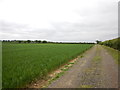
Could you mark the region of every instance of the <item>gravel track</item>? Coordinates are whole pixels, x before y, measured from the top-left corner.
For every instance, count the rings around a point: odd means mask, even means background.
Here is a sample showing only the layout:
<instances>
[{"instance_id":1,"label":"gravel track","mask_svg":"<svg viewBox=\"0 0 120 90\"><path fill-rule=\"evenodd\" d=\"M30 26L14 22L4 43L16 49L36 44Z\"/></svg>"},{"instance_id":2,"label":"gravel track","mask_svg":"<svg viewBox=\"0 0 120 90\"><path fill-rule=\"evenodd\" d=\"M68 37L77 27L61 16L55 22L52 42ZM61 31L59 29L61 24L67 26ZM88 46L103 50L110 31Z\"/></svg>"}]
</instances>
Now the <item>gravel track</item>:
<instances>
[{"instance_id":1,"label":"gravel track","mask_svg":"<svg viewBox=\"0 0 120 90\"><path fill-rule=\"evenodd\" d=\"M77 63L72 66L69 70L64 73L64 75L59 78L51 83L48 87L49 88L118 88L118 66L119 65L115 64L115 60L113 58L103 47L99 45L96 45L83 54L84 57L83 58L79 58Z\"/></svg>"}]
</instances>

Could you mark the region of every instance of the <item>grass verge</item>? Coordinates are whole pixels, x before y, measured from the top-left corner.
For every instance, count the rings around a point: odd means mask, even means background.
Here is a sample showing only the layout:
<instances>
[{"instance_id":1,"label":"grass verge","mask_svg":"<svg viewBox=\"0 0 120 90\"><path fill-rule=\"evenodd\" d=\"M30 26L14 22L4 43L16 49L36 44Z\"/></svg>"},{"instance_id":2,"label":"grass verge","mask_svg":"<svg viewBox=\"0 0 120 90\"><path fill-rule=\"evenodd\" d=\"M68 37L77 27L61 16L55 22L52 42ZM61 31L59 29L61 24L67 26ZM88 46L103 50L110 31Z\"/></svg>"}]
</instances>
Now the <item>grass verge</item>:
<instances>
[{"instance_id":1,"label":"grass verge","mask_svg":"<svg viewBox=\"0 0 120 90\"><path fill-rule=\"evenodd\" d=\"M106 46L103 46L108 52L111 56L112 54L112 56L115 60L115 63L120 65L120 59L119 61L120 51L114 49Z\"/></svg>"}]
</instances>

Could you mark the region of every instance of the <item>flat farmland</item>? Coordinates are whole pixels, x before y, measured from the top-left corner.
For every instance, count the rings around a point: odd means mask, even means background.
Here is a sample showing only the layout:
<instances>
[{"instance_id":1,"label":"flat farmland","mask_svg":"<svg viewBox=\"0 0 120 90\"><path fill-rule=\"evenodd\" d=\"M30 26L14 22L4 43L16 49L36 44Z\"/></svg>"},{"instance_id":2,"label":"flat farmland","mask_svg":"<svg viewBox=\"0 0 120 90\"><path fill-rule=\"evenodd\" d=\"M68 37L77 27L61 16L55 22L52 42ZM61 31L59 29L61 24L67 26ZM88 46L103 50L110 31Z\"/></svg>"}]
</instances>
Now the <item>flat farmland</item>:
<instances>
[{"instance_id":1,"label":"flat farmland","mask_svg":"<svg viewBox=\"0 0 120 90\"><path fill-rule=\"evenodd\" d=\"M21 87L28 83L29 83L37 78L41 78L45 76L50 72L58 68L62 65L75 58L82 53L94 45L92 44L10 44L8 43L4 44L3 42L2 51L2 67L3 73L2 82L3 88L12 88Z\"/></svg>"}]
</instances>

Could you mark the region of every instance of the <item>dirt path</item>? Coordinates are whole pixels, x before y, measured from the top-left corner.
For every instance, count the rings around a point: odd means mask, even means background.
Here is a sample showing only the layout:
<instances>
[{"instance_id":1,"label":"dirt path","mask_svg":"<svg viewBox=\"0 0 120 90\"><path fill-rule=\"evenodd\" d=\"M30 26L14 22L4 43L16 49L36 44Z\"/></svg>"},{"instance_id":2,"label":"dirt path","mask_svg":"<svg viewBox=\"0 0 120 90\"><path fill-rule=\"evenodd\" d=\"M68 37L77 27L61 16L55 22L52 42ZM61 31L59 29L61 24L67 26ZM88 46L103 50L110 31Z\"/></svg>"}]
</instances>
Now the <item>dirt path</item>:
<instances>
[{"instance_id":1,"label":"dirt path","mask_svg":"<svg viewBox=\"0 0 120 90\"><path fill-rule=\"evenodd\" d=\"M109 53L101 46L97 45L93 47L84 54L84 57L79 59L77 63L72 66L69 70L65 72L65 74L56 80L51 83L48 87L49 88L117 88L118 86L118 68L117 64L114 63L114 60L111 55L107 54Z\"/></svg>"}]
</instances>

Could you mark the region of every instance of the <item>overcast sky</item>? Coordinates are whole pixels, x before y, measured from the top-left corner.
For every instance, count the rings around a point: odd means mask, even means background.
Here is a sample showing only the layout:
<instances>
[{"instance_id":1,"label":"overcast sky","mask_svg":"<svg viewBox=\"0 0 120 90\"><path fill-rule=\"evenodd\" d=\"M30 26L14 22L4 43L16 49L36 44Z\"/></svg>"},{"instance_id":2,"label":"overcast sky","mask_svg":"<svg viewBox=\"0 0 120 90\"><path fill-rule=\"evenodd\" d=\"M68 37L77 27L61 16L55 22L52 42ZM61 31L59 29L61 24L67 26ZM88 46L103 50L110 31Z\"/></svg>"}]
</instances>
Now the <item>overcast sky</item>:
<instances>
[{"instance_id":1,"label":"overcast sky","mask_svg":"<svg viewBox=\"0 0 120 90\"><path fill-rule=\"evenodd\" d=\"M96 39L101 40L106 40L110 39L115 38L118 36L118 0L0 0L0 39L22 39L20 40L27 39L31 39L33 40L38 39L42 40L59 41L87 41L95 41Z\"/></svg>"}]
</instances>

